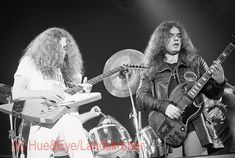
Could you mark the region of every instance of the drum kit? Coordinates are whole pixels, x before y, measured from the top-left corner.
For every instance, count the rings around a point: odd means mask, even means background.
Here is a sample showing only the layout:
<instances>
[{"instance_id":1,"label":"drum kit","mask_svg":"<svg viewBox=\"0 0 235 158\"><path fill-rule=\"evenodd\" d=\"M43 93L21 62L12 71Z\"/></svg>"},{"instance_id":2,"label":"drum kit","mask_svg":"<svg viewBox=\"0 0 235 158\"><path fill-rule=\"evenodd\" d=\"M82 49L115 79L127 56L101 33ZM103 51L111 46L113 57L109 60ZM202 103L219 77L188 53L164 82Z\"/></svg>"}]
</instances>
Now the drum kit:
<instances>
[{"instance_id":1,"label":"drum kit","mask_svg":"<svg viewBox=\"0 0 235 158\"><path fill-rule=\"evenodd\" d=\"M122 98L126 97L130 97L132 106L132 113L131 117L133 118L136 132L136 137L133 141L127 130L121 124L116 121L112 121L112 120L108 123L101 124L94 128L90 130L87 137L95 158L132 158L136 157L143 158L156 157L160 157L164 155L164 149L162 140L155 133L149 125L143 128L141 126L141 113L136 111L132 95L136 93L140 80L140 70L147 68L143 66L144 62L144 55L140 52L136 50L130 49L125 49L116 53L109 58L106 63L103 71L104 73L113 69L116 67L127 64L136 66L137 69L126 69L116 73L104 79L104 84L106 89L114 96ZM11 103L11 87L0 83L0 101L3 103ZM12 143L12 157L17 158L18 154L15 154L14 143L14 139L12 135L11 139ZM13 131L12 120L12 116L10 115L11 131ZM64 156L67 154L54 154L58 157ZM105 119L108 116L102 113ZM22 135L22 131L20 131L19 135Z\"/></svg>"}]
</instances>

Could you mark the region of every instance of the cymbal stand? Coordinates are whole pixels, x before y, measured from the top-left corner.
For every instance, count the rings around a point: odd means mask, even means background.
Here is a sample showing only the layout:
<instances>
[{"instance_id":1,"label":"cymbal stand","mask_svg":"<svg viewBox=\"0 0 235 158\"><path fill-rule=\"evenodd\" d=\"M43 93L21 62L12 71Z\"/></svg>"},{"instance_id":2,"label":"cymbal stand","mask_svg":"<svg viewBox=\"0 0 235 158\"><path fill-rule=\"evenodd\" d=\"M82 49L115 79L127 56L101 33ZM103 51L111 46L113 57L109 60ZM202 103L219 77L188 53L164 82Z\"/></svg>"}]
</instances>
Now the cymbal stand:
<instances>
[{"instance_id":1,"label":"cymbal stand","mask_svg":"<svg viewBox=\"0 0 235 158\"><path fill-rule=\"evenodd\" d=\"M11 140L11 144L12 158L16 158L16 153L15 155L16 150L15 149L15 142L14 142L16 137L15 130L14 132L13 125L12 116L13 115L9 114L10 126L9 137ZM11 96L10 95L7 99L9 104L10 104L11 100Z\"/></svg>"},{"instance_id":2,"label":"cymbal stand","mask_svg":"<svg viewBox=\"0 0 235 158\"><path fill-rule=\"evenodd\" d=\"M24 124L24 122L25 124L24 119L22 119L18 132L19 132L19 134L17 138L18 138L17 141L18 139L17 144L18 142L17 154L16 154L18 158L19 156L19 150L20 152L20 158L25 158L24 149L24 142L25 144L24 139L22 135Z\"/></svg>"},{"instance_id":3,"label":"cymbal stand","mask_svg":"<svg viewBox=\"0 0 235 158\"><path fill-rule=\"evenodd\" d=\"M124 72L127 82L128 88L130 95L131 102L133 111L132 116L134 120L134 124L137 136L138 143L140 144L142 142L141 140L140 131L139 133L140 129L140 123L138 123L138 118L136 110L134 103L132 94L131 89L129 83L129 75L128 77L129 73L127 68ZM146 155L146 154L143 150L142 146L138 146L139 148L139 158L147 158Z\"/></svg>"}]
</instances>

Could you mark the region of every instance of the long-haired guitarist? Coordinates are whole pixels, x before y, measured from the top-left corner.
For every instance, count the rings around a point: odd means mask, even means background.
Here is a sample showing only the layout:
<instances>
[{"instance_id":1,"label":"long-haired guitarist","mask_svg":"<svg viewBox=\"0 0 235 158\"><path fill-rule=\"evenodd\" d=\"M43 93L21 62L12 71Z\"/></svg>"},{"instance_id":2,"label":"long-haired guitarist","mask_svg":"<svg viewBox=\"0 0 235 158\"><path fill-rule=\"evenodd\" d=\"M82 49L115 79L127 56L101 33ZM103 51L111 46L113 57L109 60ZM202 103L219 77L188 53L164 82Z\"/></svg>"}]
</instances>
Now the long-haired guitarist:
<instances>
[{"instance_id":1,"label":"long-haired guitarist","mask_svg":"<svg viewBox=\"0 0 235 158\"><path fill-rule=\"evenodd\" d=\"M65 99L64 92L66 86L70 83L76 84L81 83L81 79L83 74L83 62L81 53L74 39L70 33L61 28L49 28L34 38L25 51L25 52L21 59L14 77L14 82L12 94L14 100L41 99L49 100L55 103L60 103ZM67 145L69 156L74 158L81 157L92 158L93 156L92 151L87 148L88 144L77 109L72 109L70 112L64 115L52 126L31 124L27 150L28 158L46 158L53 157L53 146L56 140L61 136L64 138L63 143ZM81 84L86 92L91 91L91 86L88 84Z\"/></svg>"},{"instance_id":2,"label":"long-haired guitarist","mask_svg":"<svg viewBox=\"0 0 235 158\"><path fill-rule=\"evenodd\" d=\"M161 113L165 116L173 120L176 120L182 116L183 110L175 105L173 100L168 99L172 95L177 95L177 91L174 91L175 94L170 94L180 83L187 83L187 85L193 85L203 74L209 68L205 62L197 53L197 51L185 29L179 22L173 21L168 21L160 24L155 30L152 35L145 51L146 66L150 68L143 73L141 77L141 82L136 94L137 104L138 108L145 111L148 110L156 112ZM168 154L168 157L179 157L183 156L206 155L207 151L205 146L209 144L206 138L207 129L205 127L201 116L197 115L193 121L188 122L187 131L188 129L187 135L181 146L173 148L173 152ZM212 77L200 92L205 94L209 98L217 99L221 97L225 84L223 68L220 63L214 61L214 65L211 67ZM163 126L158 129L162 131L156 131L154 132L166 134L171 131L171 123L164 122ZM198 104L202 102L201 94L194 101ZM171 135L171 139L174 140L174 137L180 135L175 131L176 135ZM148 120L152 122L157 121L162 122L158 119L153 120ZM168 140L167 135L166 137L161 139Z\"/></svg>"}]
</instances>

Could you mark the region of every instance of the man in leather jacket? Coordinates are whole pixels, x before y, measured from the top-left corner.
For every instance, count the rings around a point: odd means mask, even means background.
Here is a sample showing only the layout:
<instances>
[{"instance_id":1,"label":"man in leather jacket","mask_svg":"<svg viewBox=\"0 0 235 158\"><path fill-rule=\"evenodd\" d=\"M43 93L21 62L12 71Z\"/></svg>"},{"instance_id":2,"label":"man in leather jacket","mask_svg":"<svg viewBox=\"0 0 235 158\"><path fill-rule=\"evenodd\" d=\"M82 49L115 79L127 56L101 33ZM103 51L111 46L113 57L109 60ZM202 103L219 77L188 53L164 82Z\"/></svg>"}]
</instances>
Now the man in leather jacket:
<instances>
[{"instance_id":1,"label":"man in leather jacket","mask_svg":"<svg viewBox=\"0 0 235 158\"><path fill-rule=\"evenodd\" d=\"M180 22L168 21L160 24L153 33L145 51L145 64L150 68L141 74L141 81L138 89L136 95L137 106L139 110L147 111L147 110L151 111L150 116L156 112L163 114L171 119L178 119L184 111L175 105L173 101L169 99L171 92L177 93L178 92L173 90L181 83L187 83L187 85L194 85L199 78L203 75L206 70L210 69L212 76L200 92L194 101L196 105L203 106L203 100L200 94L201 93L205 94L208 98L219 99L222 95L225 84L223 68L218 61L214 61L212 66L209 68L203 59L197 54L197 50L193 45L189 36ZM188 133L182 146L173 148L173 152L168 154L168 157L175 157L188 156L203 155L207 155L206 145L210 145L206 137L208 135L204 124L203 115L199 113L193 120L188 123ZM149 116L149 122L153 129L155 129L150 122L158 121L160 120L151 120Z\"/></svg>"}]
</instances>

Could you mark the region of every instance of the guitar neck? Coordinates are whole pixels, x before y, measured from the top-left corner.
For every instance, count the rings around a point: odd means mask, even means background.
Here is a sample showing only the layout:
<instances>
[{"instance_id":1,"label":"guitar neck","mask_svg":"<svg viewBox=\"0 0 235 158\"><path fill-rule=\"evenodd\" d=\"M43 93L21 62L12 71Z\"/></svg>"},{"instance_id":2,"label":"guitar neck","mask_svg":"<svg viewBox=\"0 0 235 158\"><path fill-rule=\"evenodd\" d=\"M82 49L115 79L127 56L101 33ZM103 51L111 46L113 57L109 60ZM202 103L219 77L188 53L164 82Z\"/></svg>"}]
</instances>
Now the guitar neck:
<instances>
[{"instance_id":1,"label":"guitar neck","mask_svg":"<svg viewBox=\"0 0 235 158\"><path fill-rule=\"evenodd\" d=\"M122 65L117 67L111 70L106 72L106 73L101 74L87 81L86 83L93 85L99 82L100 82L106 78L114 74L123 70L129 69L138 70L144 69L148 69L148 67L141 66L137 65L130 65L124 64ZM78 85L76 86L75 86L69 89L65 90L65 92L71 95L75 94L75 93L80 91L84 88L82 86Z\"/></svg>"},{"instance_id":2,"label":"guitar neck","mask_svg":"<svg viewBox=\"0 0 235 158\"><path fill-rule=\"evenodd\" d=\"M100 82L104 79L116 73L125 69L125 67L124 66L120 66L107 72L99 75L87 81L87 83L92 84L90 85L95 85L95 84Z\"/></svg>"},{"instance_id":3,"label":"guitar neck","mask_svg":"<svg viewBox=\"0 0 235 158\"><path fill-rule=\"evenodd\" d=\"M126 69L126 67L124 66L120 66L118 67L113 69L107 72L97 76L87 81L86 83L88 83L92 85L96 84L96 83L100 82L104 79L118 72ZM77 92L81 91L83 88L83 87L78 85L76 86L75 86L72 88L65 90L65 92L71 95L73 95Z\"/></svg>"},{"instance_id":4,"label":"guitar neck","mask_svg":"<svg viewBox=\"0 0 235 158\"><path fill-rule=\"evenodd\" d=\"M188 92L187 95L192 99L193 99L197 96L200 91L211 77L212 73L210 69L208 69L202 76ZM220 63L222 63L232 51L235 47L235 45L232 43L230 43L219 56L216 60Z\"/></svg>"}]
</instances>

